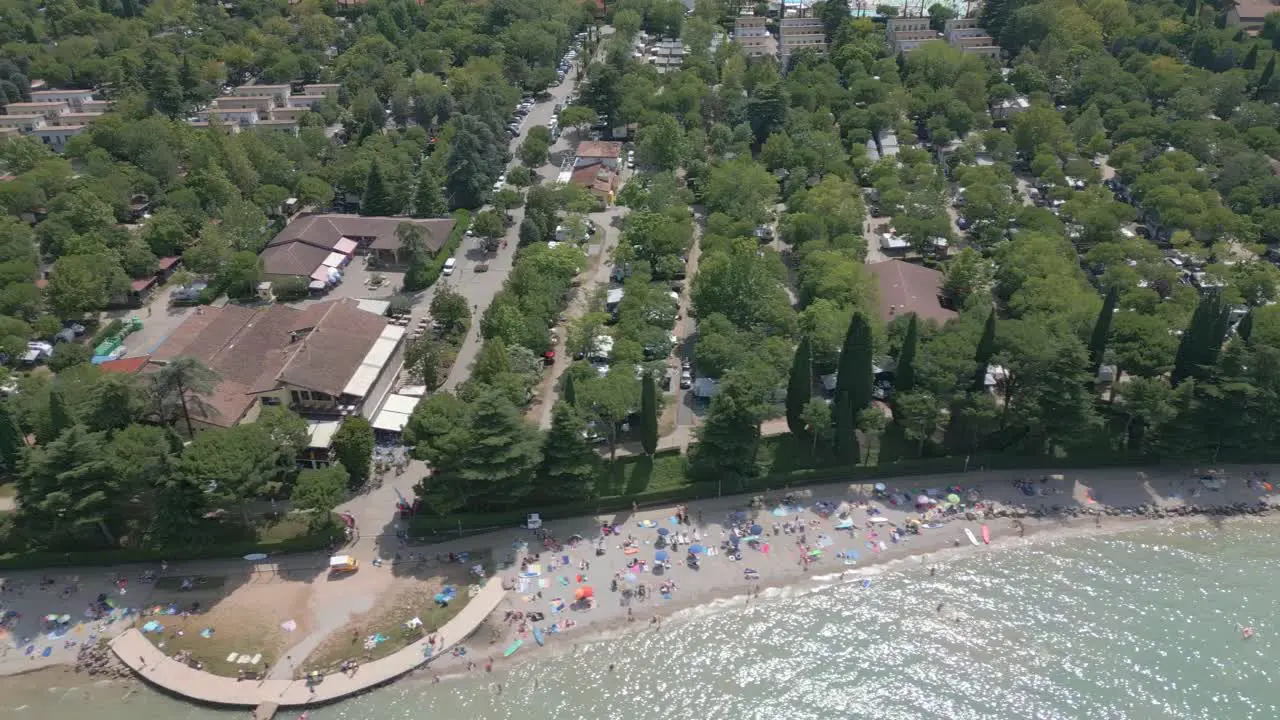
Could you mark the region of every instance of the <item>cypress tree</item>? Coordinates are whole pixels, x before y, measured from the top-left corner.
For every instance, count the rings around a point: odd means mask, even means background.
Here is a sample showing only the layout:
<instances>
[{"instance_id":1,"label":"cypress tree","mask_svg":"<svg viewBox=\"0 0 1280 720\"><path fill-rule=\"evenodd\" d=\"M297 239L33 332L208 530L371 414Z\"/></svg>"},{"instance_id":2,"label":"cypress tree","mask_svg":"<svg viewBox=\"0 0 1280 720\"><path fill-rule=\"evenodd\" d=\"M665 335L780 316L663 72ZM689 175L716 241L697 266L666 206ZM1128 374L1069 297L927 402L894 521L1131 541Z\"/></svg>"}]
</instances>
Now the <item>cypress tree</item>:
<instances>
[{"instance_id":1,"label":"cypress tree","mask_svg":"<svg viewBox=\"0 0 1280 720\"><path fill-rule=\"evenodd\" d=\"M1239 29L1233 37L1233 42L1242 42L1245 37L1245 33L1244 29ZM1226 17L1225 12L1223 16L1225 23Z\"/></svg>"},{"instance_id":2,"label":"cypress tree","mask_svg":"<svg viewBox=\"0 0 1280 720\"><path fill-rule=\"evenodd\" d=\"M656 452L658 440L658 424L655 382L651 373L645 373L642 383L641 406L641 444L646 454L652 456Z\"/></svg>"},{"instance_id":3,"label":"cypress tree","mask_svg":"<svg viewBox=\"0 0 1280 720\"><path fill-rule=\"evenodd\" d=\"M996 322L996 312L993 306L986 321L983 334L977 346L975 354L975 372L972 387L973 392L980 392L984 390L986 373L991 359L995 352Z\"/></svg>"},{"instance_id":4,"label":"cypress tree","mask_svg":"<svg viewBox=\"0 0 1280 720\"><path fill-rule=\"evenodd\" d=\"M912 312L905 337L897 361L894 383L894 394L910 392L914 387L915 375L914 364L918 341L918 316Z\"/></svg>"},{"instance_id":5,"label":"cypress tree","mask_svg":"<svg viewBox=\"0 0 1280 720\"><path fill-rule=\"evenodd\" d=\"M553 408L552 423L543 443L543 460L539 473L544 483L539 495L565 502L580 501L591 497L594 489L594 479L601 459L583 435L585 421L569 403L559 402Z\"/></svg>"},{"instance_id":6,"label":"cypress tree","mask_svg":"<svg viewBox=\"0 0 1280 720\"><path fill-rule=\"evenodd\" d=\"M1113 286L1108 292L1094 326L1088 348L1090 360L1090 383L1096 378L1102 363L1109 338L1110 331L1118 296L1117 289Z\"/></svg>"},{"instance_id":7,"label":"cypress tree","mask_svg":"<svg viewBox=\"0 0 1280 720\"><path fill-rule=\"evenodd\" d=\"M1252 70L1256 68L1258 53L1259 53L1257 44L1251 46L1242 64L1242 68L1248 70Z\"/></svg>"},{"instance_id":8,"label":"cypress tree","mask_svg":"<svg viewBox=\"0 0 1280 720\"><path fill-rule=\"evenodd\" d=\"M420 174L414 200L413 217L418 218L433 218L442 217L447 214L447 207L440 182L434 175L424 169Z\"/></svg>"},{"instance_id":9,"label":"cypress tree","mask_svg":"<svg viewBox=\"0 0 1280 720\"><path fill-rule=\"evenodd\" d=\"M1275 72L1276 62L1276 55L1272 54L1267 63L1264 69L1256 90L1255 96L1260 95L1269 85Z\"/></svg>"},{"instance_id":10,"label":"cypress tree","mask_svg":"<svg viewBox=\"0 0 1280 720\"><path fill-rule=\"evenodd\" d=\"M360 214L364 216L389 216L395 214L393 202L384 180L378 161L374 159L371 164L367 178L365 191L361 200Z\"/></svg>"},{"instance_id":11,"label":"cypress tree","mask_svg":"<svg viewBox=\"0 0 1280 720\"><path fill-rule=\"evenodd\" d=\"M1187 4L1185 8L1184 17L1189 18L1195 18L1198 14L1198 0L1187 0Z\"/></svg>"},{"instance_id":12,"label":"cypress tree","mask_svg":"<svg viewBox=\"0 0 1280 720\"><path fill-rule=\"evenodd\" d=\"M1252 307L1237 326L1236 331L1237 334L1247 345L1250 341L1254 317L1254 312Z\"/></svg>"},{"instance_id":13,"label":"cypress tree","mask_svg":"<svg viewBox=\"0 0 1280 720\"><path fill-rule=\"evenodd\" d=\"M47 438L40 438L41 443L46 443L55 440L66 430L76 423L71 415L63 394L59 389L53 388L50 393L48 408L49 413Z\"/></svg>"},{"instance_id":14,"label":"cypress tree","mask_svg":"<svg viewBox=\"0 0 1280 720\"><path fill-rule=\"evenodd\" d=\"M872 397L872 361L873 339L870 325L865 315L859 311L854 311L838 363L837 393L847 393L849 405L851 426L855 423L857 413L870 404Z\"/></svg>"},{"instance_id":15,"label":"cypress tree","mask_svg":"<svg viewBox=\"0 0 1280 720\"><path fill-rule=\"evenodd\" d=\"M860 452L855 431L855 416L857 411L852 409L849 392L837 390L837 396L834 413L833 449L837 457L850 463L856 463L860 456Z\"/></svg>"},{"instance_id":16,"label":"cypress tree","mask_svg":"<svg viewBox=\"0 0 1280 720\"><path fill-rule=\"evenodd\" d=\"M795 437L802 437L805 432L805 423L803 417L804 408L811 398L812 386L811 341L807 335L801 339L794 356L786 398L786 416L789 430Z\"/></svg>"},{"instance_id":17,"label":"cypress tree","mask_svg":"<svg viewBox=\"0 0 1280 720\"><path fill-rule=\"evenodd\" d=\"M1204 296L1197 305L1188 327L1183 333L1177 351L1170 381L1175 387L1188 377L1199 377L1216 363L1229 324L1229 311L1224 305L1220 294L1215 292Z\"/></svg>"},{"instance_id":18,"label":"cypress tree","mask_svg":"<svg viewBox=\"0 0 1280 720\"><path fill-rule=\"evenodd\" d=\"M9 403L0 403L0 465L5 473L12 475L17 474L25 444L23 434L10 410Z\"/></svg>"},{"instance_id":19,"label":"cypress tree","mask_svg":"<svg viewBox=\"0 0 1280 720\"><path fill-rule=\"evenodd\" d=\"M576 406L576 393L574 385L573 373L566 373L562 393L563 400L570 406Z\"/></svg>"}]
</instances>

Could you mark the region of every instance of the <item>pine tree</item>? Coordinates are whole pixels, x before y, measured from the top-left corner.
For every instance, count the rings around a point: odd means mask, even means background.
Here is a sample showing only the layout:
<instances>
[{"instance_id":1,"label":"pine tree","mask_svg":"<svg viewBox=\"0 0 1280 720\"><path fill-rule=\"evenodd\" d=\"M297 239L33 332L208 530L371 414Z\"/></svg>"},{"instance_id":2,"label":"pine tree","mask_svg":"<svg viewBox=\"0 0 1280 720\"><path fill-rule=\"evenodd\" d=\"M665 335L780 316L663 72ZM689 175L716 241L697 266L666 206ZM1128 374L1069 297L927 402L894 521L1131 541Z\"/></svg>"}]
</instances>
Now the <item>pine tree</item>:
<instances>
[{"instance_id":1,"label":"pine tree","mask_svg":"<svg viewBox=\"0 0 1280 720\"><path fill-rule=\"evenodd\" d=\"M988 366L996 348L996 312L993 307L986 321L983 334L977 346L975 354L975 371L971 391L980 392L985 389L985 380Z\"/></svg>"},{"instance_id":2,"label":"pine tree","mask_svg":"<svg viewBox=\"0 0 1280 720\"><path fill-rule=\"evenodd\" d=\"M592 497L596 473L601 459L584 436L585 421L570 403L561 400L553 409L551 426L545 438L543 446L544 456L540 474L544 485L537 494L565 502L579 501Z\"/></svg>"},{"instance_id":3,"label":"pine tree","mask_svg":"<svg viewBox=\"0 0 1280 720\"><path fill-rule=\"evenodd\" d=\"M1241 68L1248 70L1252 70L1256 68L1256 66L1259 52L1258 47L1255 43L1250 48L1242 64Z\"/></svg>"},{"instance_id":4,"label":"pine tree","mask_svg":"<svg viewBox=\"0 0 1280 720\"><path fill-rule=\"evenodd\" d=\"M641 398L640 438L642 447L647 455L652 456L656 452L658 440L658 425L656 391L655 382L651 373L646 373L642 379Z\"/></svg>"},{"instance_id":5,"label":"pine tree","mask_svg":"<svg viewBox=\"0 0 1280 720\"><path fill-rule=\"evenodd\" d=\"M0 466L4 473L11 475L16 474L20 469L20 464L25 445L23 434L14 417L7 402L0 404Z\"/></svg>"},{"instance_id":6,"label":"pine tree","mask_svg":"<svg viewBox=\"0 0 1280 720\"><path fill-rule=\"evenodd\" d=\"M1118 297L1117 289L1113 286L1105 297L1104 303L1095 322L1088 348L1090 361L1090 381L1096 378L1103 361L1109 338L1112 321Z\"/></svg>"},{"instance_id":7,"label":"pine tree","mask_svg":"<svg viewBox=\"0 0 1280 720\"><path fill-rule=\"evenodd\" d=\"M812 381L811 342L807 335L801 339L794 356L786 398L786 414L789 431L796 437L801 437L805 434L806 423L803 416L805 406L810 401L812 392Z\"/></svg>"},{"instance_id":8,"label":"pine tree","mask_svg":"<svg viewBox=\"0 0 1280 720\"><path fill-rule=\"evenodd\" d=\"M1198 13L1198 0L1188 0L1184 13L1184 17L1193 19L1197 17Z\"/></svg>"},{"instance_id":9,"label":"pine tree","mask_svg":"<svg viewBox=\"0 0 1280 720\"><path fill-rule=\"evenodd\" d=\"M395 214L395 208L377 159L374 159L371 164L360 208L360 214L366 216L390 216Z\"/></svg>"},{"instance_id":10,"label":"pine tree","mask_svg":"<svg viewBox=\"0 0 1280 720\"><path fill-rule=\"evenodd\" d=\"M1251 308L1237 326L1236 331L1237 335L1247 344L1250 342L1254 319L1254 310Z\"/></svg>"},{"instance_id":11,"label":"pine tree","mask_svg":"<svg viewBox=\"0 0 1280 720\"><path fill-rule=\"evenodd\" d=\"M915 370L914 365L918 342L918 316L913 312L910 317L908 327L898 357L894 377L894 394L911 392L915 385Z\"/></svg>"},{"instance_id":12,"label":"pine tree","mask_svg":"<svg viewBox=\"0 0 1280 720\"><path fill-rule=\"evenodd\" d=\"M436 218L446 216L447 208L440 181L433 174L424 169L419 176L414 201L413 218Z\"/></svg>"}]
</instances>

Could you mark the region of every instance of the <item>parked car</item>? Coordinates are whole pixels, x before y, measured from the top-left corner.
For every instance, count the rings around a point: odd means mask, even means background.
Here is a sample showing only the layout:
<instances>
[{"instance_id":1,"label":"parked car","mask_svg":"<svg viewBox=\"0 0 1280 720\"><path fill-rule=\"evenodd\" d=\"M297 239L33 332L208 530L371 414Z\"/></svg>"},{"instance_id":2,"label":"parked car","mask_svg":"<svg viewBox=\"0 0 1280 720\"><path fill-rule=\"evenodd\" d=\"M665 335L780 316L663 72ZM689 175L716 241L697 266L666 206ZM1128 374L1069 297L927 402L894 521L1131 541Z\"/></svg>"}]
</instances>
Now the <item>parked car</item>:
<instances>
[{"instance_id":1,"label":"parked car","mask_svg":"<svg viewBox=\"0 0 1280 720\"><path fill-rule=\"evenodd\" d=\"M681 374L679 384L680 389L690 389L693 384L693 377L691 371L688 369L684 369Z\"/></svg>"}]
</instances>

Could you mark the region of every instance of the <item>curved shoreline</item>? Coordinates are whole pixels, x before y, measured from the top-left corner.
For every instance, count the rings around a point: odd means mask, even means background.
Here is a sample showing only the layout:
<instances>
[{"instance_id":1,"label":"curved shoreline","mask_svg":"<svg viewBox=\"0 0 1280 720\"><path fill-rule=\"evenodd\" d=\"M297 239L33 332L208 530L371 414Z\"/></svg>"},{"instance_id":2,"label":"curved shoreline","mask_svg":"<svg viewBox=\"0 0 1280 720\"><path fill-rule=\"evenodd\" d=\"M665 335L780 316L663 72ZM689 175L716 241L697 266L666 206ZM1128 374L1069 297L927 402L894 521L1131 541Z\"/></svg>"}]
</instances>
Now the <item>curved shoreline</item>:
<instances>
[{"instance_id":1,"label":"curved shoreline","mask_svg":"<svg viewBox=\"0 0 1280 720\"><path fill-rule=\"evenodd\" d=\"M1032 499L1010 492L1009 478L1026 477L1029 473L989 473L935 477L901 479L895 482L912 485L959 484L978 488L994 510L994 517L953 517L938 530L925 530L882 552L868 553L853 567L823 561L807 572L787 561L786 537L769 537L777 546L776 559L760 581L748 581L735 573L738 567L721 557L709 558L698 573L679 567L671 572L682 585L672 600L635 604L631 621L595 575L599 606L592 611L571 613L579 625L565 633L545 635L546 647L537 647L528 639L522 652L509 658L491 657L493 670L508 670L528 660L576 651L577 646L648 630L662 632L660 618L679 623L750 603L793 597L843 583L856 582L911 563L950 563L982 552L1023 547L1050 541L1134 531L1179 519L1208 524L1248 508L1251 516L1261 517L1280 507L1280 497L1260 495L1244 483L1212 496L1216 503L1199 506L1186 503L1178 495L1187 489L1187 473L1106 470L1078 472L1044 497ZM532 610L531 598L508 592L464 639L472 652L465 659L439 653L428 663L419 662L396 675L367 683L363 688L325 700L333 701L396 681L444 680L471 676L488 653L496 656L516 635L512 626L504 623L502 609ZM602 521L623 525L627 534L646 532L633 529L641 515L663 520L672 510L667 508L617 516L591 517L547 523L562 538L578 533L589 537ZM742 508L750 498L740 496L691 504L689 509L700 517L696 529L708 534L706 544L711 545L717 522L701 523L702 510L710 517ZM850 498L863 491L863 486L836 484L805 489L807 505L820 498ZM963 527L978 530L986 522L994 534L991 545L954 547ZM531 541L528 530L492 532L481 540L496 548L510 548L512 541ZM611 548L605 557L581 555L599 566L619 559ZM1116 502L1111 505L1091 504L1097 487ZM899 518L909 514L870 498L888 516ZM1026 538L1016 537L1010 526L1016 518L1024 525ZM1167 480L1170 494L1160 498L1154 487ZM475 547L476 537L457 542ZM757 564L756 554L741 565ZM765 517L755 522L768 523L779 518ZM1038 501L1040 505L1028 508L1025 501ZM65 677L52 684L67 685Z\"/></svg>"}]
</instances>

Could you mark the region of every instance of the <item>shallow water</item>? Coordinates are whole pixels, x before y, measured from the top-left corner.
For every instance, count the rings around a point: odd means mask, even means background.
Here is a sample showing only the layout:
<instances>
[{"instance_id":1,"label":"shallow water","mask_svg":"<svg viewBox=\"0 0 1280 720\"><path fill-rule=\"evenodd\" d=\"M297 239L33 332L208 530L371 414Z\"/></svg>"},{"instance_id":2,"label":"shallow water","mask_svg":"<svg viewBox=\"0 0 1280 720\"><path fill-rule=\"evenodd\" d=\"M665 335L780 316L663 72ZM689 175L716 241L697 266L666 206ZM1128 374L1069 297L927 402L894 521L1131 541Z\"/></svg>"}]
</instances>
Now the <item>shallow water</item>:
<instances>
[{"instance_id":1,"label":"shallow water","mask_svg":"<svg viewBox=\"0 0 1280 720\"><path fill-rule=\"evenodd\" d=\"M783 590L772 601L688 610L661 629L588 644L557 657L549 655L494 675L435 685L415 677L348 702L312 711L310 720L394 720L425 717L607 719L654 718L819 719L860 717L1048 720L1085 718L1256 719L1280 717L1280 687L1267 672L1280 656L1280 600L1272 588L1280 571L1280 525L1246 519L1220 528L1174 524L1108 537L1043 541L1024 547L959 556L941 562L935 578L915 559L854 582L821 588ZM153 718L220 720L249 714L194 708L143 689L126 698L119 685L4 693L0 716L41 720L93 714L94 720ZM1236 624L1255 626L1255 639L1243 641Z\"/></svg>"}]
</instances>

